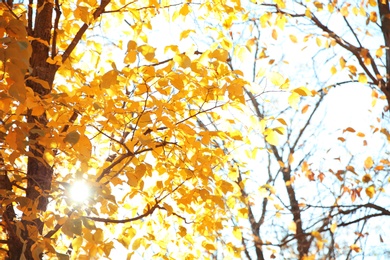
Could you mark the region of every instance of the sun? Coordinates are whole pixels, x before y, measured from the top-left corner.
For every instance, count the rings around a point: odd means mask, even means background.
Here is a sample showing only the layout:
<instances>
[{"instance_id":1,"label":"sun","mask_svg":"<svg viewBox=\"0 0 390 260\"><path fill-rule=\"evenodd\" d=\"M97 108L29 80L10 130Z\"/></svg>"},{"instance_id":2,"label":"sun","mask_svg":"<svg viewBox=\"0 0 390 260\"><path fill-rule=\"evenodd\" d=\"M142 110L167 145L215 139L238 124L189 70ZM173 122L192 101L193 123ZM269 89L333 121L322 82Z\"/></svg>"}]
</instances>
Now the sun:
<instances>
[{"instance_id":1,"label":"sun","mask_svg":"<svg viewBox=\"0 0 390 260\"><path fill-rule=\"evenodd\" d=\"M70 192L71 199L78 202L83 202L87 200L90 197L91 193L91 192L90 188L86 182L81 180L82 181L77 181L71 185Z\"/></svg>"}]
</instances>

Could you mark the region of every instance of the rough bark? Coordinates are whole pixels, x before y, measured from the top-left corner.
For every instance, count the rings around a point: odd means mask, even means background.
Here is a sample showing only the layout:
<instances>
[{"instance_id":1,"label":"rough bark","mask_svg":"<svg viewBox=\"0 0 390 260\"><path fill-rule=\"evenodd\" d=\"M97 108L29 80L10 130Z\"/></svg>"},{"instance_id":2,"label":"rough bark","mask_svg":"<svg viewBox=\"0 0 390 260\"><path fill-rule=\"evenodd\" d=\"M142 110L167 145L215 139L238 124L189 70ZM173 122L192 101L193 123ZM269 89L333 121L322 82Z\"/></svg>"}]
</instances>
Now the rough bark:
<instances>
[{"instance_id":1,"label":"rough bark","mask_svg":"<svg viewBox=\"0 0 390 260\"><path fill-rule=\"evenodd\" d=\"M3 219L6 223L6 227L8 236L8 259L20 259L23 255L25 259L33 259L33 253L31 249L35 242L29 233L27 227L34 232L38 232L42 236L43 224L39 218L39 211L46 211L48 204L48 194L50 193L53 174L52 166L45 162L44 157L45 147L39 143L39 136L38 131L32 131L38 129L45 132L49 130L47 126L48 120L46 112L39 116L32 115L32 111L27 111L27 122L30 124L31 130L28 136L29 155L27 165L27 181L26 196L30 201L36 217L33 221L22 220L23 229L20 238L16 233L16 222L12 206L4 212ZM57 53L51 53L56 51L55 45L56 39L52 39L53 31L53 25L58 26L60 12L58 2L50 1L46 0L36 0L36 9L31 6L35 1L29 0L27 31L28 35L48 43L49 45L42 44L42 41L31 41L32 51L30 62L31 72L28 76L34 77L47 82L50 88L48 88L32 80L26 80L26 87L31 88L36 96L42 99L51 92L55 75L59 67L55 65L47 63L48 56L54 57ZM62 62L66 61L90 25L84 24L75 36L62 56ZM102 0L100 5L94 13L95 20L104 12L104 8L110 3L110 0ZM53 17L55 10L57 15L54 22ZM71 124L75 119L73 115L70 119ZM7 190L12 191L11 185ZM4 178L2 174L0 178Z\"/></svg>"},{"instance_id":2,"label":"rough bark","mask_svg":"<svg viewBox=\"0 0 390 260\"><path fill-rule=\"evenodd\" d=\"M293 220L296 225L296 232L295 236L297 240L297 247L299 255L299 259L301 259L305 256L307 256L309 251L310 245L309 241L308 241L304 231L303 226L301 215L301 210L298 202L295 195L295 191L292 185L290 184L291 180L291 167L285 167L282 171L284 180L286 185L286 188L288 195L290 203L290 210L293 216Z\"/></svg>"},{"instance_id":3,"label":"rough bark","mask_svg":"<svg viewBox=\"0 0 390 260\"><path fill-rule=\"evenodd\" d=\"M384 39L384 46L389 46L390 42L390 13L389 2L387 1L377 1L378 3L379 15L381 18L381 28ZM389 105L390 105L390 51L387 47L386 50L386 62L385 66L386 70L386 78L380 82L381 85L379 86L385 94Z\"/></svg>"},{"instance_id":4,"label":"rough bark","mask_svg":"<svg viewBox=\"0 0 390 260\"><path fill-rule=\"evenodd\" d=\"M0 196L0 200L2 203L1 208L2 206L2 223L8 232L9 240L14 242L8 244L9 250L8 259L14 260L19 259L20 255L18 254L12 254L9 252L16 252L22 248L23 246L22 242L19 239L16 233L15 218L15 212L13 208L12 202L7 198L9 196L3 197ZM12 185L7 174L2 157L0 157L0 168L1 166L0 175L0 188L3 192L1 193L11 195L12 193Z\"/></svg>"},{"instance_id":5,"label":"rough bark","mask_svg":"<svg viewBox=\"0 0 390 260\"><path fill-rule=\"evenodd\" d=\"M27 173L27 184L26 197L30 199L36 205L38 210L46 211L48 200L46 194L50 191L53 171L50 165L46 164L43 156L45 148L36 141L40 136L36 133L29 133L29 145L32 156L28 156ZM47 81L50 87L52 86L56 72L58 67L45 62L49 56L49 47L37 41L32 41L32 55L30 61L32 71L31 76ZM43 0L38 0L37 9L42 8L41 11L36 13L34 26L33 37L41 39L50 43L51 36L53 9L53 3ZM47 124L47 117L45 112L39 117L31 115L31 111L29 111L27 117L27 122L33 126L32 129L45 129ZM42 98L52 90L45 88L40 84L33 81L27 81L26 86L31 88L35 94ZM27 241L27 245L24 250L24 256L28 259L32 259L32 255L31 246L36 242L31 239L30 235L26 229L23 233L23 238ZM23 222L24 226L34 225L41 235L43 228L43 224L38 217L32 222Z\"/></svg>"}]
</instances>

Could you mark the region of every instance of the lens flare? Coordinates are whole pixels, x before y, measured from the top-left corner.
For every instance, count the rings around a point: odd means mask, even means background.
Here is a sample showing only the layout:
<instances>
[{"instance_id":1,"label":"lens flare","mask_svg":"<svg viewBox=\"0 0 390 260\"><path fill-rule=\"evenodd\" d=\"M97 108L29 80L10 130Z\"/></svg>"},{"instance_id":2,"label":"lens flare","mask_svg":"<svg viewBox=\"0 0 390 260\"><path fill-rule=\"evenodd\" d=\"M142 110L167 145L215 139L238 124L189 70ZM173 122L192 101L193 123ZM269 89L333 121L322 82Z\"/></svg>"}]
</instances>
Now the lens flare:
<instances>
[{"instance_id":1,"label":"lens flare","mask_svg":"<svg viewBox=\"0 0 390 260\"><path fill-rule=\"evenodd\" d=\"M75 183L71 185L70 195L71 195L72 200L79 202L83 202L87 200L90 196L90 188L85 181L76 181Z\"/></svg>"}]
</instances>

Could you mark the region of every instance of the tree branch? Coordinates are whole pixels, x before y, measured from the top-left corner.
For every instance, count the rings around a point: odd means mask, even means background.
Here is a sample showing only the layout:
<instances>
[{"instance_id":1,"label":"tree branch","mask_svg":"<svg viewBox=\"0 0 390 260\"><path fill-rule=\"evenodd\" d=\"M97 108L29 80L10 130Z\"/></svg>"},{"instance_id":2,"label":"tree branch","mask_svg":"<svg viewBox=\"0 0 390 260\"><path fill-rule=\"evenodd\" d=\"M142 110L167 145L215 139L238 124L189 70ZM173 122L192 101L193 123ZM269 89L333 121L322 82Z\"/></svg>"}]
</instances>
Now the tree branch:
<instances>
[{"instance_id":1,"label":"tree branch","mask_svg":"<svg viewBox=\"0 0 390 260\"><path fill-rule=\"evenodd\" d=\"M88 29L89 25L90 24L84 23L75 36L65 51L62 56L62 63L64 63L68 58L79 42L87 29ZM101 0L101 4L96 10L93 15L93 17L95 20L103 13L105 8L110 2L110 0Z\"/></svg>"},{"instance_id":2,"label":"tree branch","mask_svg":"<svg viewBox=\"0 0 390 260\"><path fill-rule=\"evenodd\" d=\"M55 57L57 53L56 52L56 48L57 36L58 32L57 32L59 24L60 17L62 13L60 9L59 0L55 0L55 8L56 15L54 23L53 34L52 41L51 58L53 58Z\"/></svg>"},{"instance_id":3,"label":"tree branch","mask_svg":"<svg viewBox=\"0 0 390 260\"><path fill-rule=\"evenodd\" d=\"M158 204L170 195L174 193L180 187L188 180L192 178L187 178L187 179L180 183L177 187L167 194L160 199L155 199L155 204L144 213L136 217L127 219L112 219L96 217L91 217L87 216L86 218L90 219L94 221L106 223L112 223L116 224L133 222L153 214L153 213L156 209L162 207ZM178 215L175 216L179 216L181 219L182 217Z\"/></svg>"}]
</instances>

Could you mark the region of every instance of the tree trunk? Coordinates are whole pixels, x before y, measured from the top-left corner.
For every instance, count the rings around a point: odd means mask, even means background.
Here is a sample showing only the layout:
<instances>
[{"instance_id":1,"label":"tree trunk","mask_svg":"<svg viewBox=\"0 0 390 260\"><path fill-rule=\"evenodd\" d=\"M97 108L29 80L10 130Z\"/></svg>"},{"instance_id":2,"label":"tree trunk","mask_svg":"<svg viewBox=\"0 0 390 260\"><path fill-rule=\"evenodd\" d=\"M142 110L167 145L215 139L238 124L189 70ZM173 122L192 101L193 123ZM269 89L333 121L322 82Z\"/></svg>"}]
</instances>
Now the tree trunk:
<instances>
[{"instance_id":1,"label":"tree trunk","mask_svg":"<svg viewBox=\"0 0 390 260\"><path fill-rule=\"evenodd\" d=\"M26 196L39 211L46 211L48 203L48 194L51 189L51 184L53 171L51 166L46 163L43 156L45 152L45 147L38 143L39 133L36 131L30 131L28 138L30 154L28 158L27 169L27 183ZM46 62L50 54L50 50L48 46L38 41L32 41L32 55L30 59L30 64L32 71L30 76L46 81L50 87L49 89L34 81L26 80L26 86L32 89L35 95L42 99L51 92L51 88L54 80L55 74L58 68L56 65L52 65ZM26 259L33 259L33 253L31 249L35 242L32 235L29 233L36 231L42 234L43 228L43 224L39 218L39 212L32 212L36 218L32 221L22 220L24 230L22 230L22 239L26 241L25 246L17 235L13 236L15 225L8 227L9 239L9 259L19 259L23 254ZM37 9L43 8L35 14L34 30L29 30L30 36L37 38L50 43L51 37L53 10L53 2L42 0L38 0ZM39 116L33 116L30 110L27 113L27 121L31 126L32 130L39 129L45 131L47 127L47 117L45 113Z\"/></svg>"},{"instance_id":2,"label":"tree trunk","mask_svg":"<svg viewBox=\"0 0 390 260\"><path fill-rule=\"evenodd\" d=\"M283 177L283 178L286 184L286 187L290 203L291 208L290 210L293 215L293 219L296 225L296 232L295 236L297 240L297 247L299 255L299 259L302 259L303 257L308 255L310 244L306 237L305 233L303 229L301 214L301 210L299 206L299 204L296 198L294 189L293 188L291 183L291 169L290 167L286 167L282 169Z\"/></svg>"}]
</instances>

